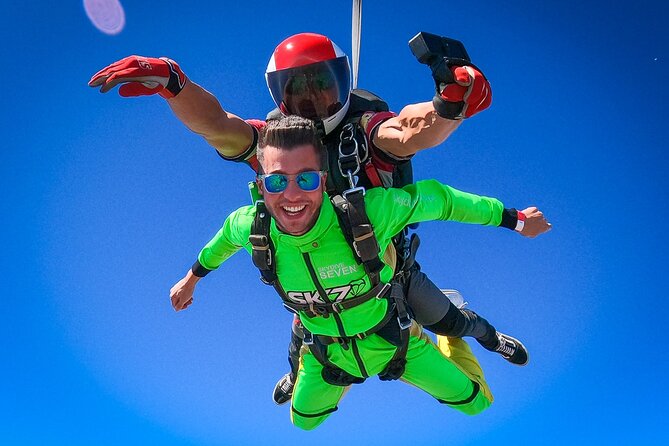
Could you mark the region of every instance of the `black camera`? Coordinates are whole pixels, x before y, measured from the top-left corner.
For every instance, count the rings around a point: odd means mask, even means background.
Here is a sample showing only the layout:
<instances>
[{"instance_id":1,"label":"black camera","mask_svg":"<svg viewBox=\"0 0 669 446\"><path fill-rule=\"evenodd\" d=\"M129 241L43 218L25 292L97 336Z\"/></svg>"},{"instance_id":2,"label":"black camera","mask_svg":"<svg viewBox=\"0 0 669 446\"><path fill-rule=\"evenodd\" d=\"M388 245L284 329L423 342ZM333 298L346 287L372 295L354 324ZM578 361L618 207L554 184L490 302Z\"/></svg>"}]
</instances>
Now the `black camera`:
<instances>
[{"instance_id":1,"label":"black camera","mask_svg":"<svg viewBox=\"0 0 669 446\"><path fill-rule=\"evenodd\" d=\"M450 83L455 82L449 67L456 66L470 65L471 61L463 44L457 40L424 32L420 32L409 41L409 46L412 52L420 63L428 65L437 84L442 83Z\"/></svg>"}]
</instances>

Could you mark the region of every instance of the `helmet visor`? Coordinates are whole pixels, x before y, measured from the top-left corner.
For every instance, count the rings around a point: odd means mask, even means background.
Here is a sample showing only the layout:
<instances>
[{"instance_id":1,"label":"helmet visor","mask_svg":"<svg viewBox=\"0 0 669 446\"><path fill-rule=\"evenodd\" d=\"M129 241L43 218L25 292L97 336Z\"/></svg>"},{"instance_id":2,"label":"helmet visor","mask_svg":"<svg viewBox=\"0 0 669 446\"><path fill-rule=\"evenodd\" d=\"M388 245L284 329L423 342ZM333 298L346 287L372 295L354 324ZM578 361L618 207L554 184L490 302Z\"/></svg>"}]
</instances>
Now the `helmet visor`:
<instances>
[{"instance_id":1,"label":"helmet visor","mask_svg":"<svg viewBox=\"0 0 669 446\"><path fill-rule=\"evenodd\" d=\"M267 81L272 97L283 113L297 115L310 119L325 119L334 115L343 108L348 98L350 90L350 73L347 57L343 56L338 58L307 65L267 73Z\"/></svg>"}]
</instances>

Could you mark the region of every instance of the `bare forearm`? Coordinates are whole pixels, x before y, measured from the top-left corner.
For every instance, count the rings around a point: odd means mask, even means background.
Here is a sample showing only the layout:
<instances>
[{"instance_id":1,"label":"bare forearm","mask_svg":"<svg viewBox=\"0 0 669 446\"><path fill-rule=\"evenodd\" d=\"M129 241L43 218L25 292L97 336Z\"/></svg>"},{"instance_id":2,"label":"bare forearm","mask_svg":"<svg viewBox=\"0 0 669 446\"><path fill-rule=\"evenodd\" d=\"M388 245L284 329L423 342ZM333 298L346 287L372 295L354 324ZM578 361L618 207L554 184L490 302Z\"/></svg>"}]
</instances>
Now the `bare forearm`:
<instances>
[{"instance_id":1,"label":"bare forearm","mask_svg":"<svg viewBox=\"0 0 669 446\"><path fill-rule=\"evenodd\" d=\"M431 102L412 104L403 108L399 115L380 124L374 139L374 144L381 149L399 157L404 157L412 155L421 150L433 147L442 143L458 128L462 121L450 120L439 117L435 111Z\"/></svg>"},{"instance_id":2,"label":"bare forearm","mask_svg":"<svg viewBox=\"0 0 669 446\"><path fill-rule=\"evenodd\" d=\"M177 97L166 100L175 114L189 129L205 138L206 141L226 157L233 157L241 153L251 145L253 140L253 131L250 125L236 115L226 112L215 97L209 92L197 84L189 80Z\"/></svg>"}]
</instances>

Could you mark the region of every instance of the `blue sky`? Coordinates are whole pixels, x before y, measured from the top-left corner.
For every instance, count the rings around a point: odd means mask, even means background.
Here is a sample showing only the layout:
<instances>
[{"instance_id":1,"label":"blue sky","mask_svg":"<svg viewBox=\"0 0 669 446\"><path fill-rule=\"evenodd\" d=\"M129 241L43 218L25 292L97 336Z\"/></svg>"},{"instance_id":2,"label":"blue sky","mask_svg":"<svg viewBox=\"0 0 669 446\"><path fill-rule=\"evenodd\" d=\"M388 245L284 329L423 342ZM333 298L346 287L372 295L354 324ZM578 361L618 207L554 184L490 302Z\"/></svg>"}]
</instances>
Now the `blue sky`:
<instances>
[{"instance_id":1,"label":"blue sky","mask_svg":"<svg viewBox=\"0 0 669 446\"><path fill-rule=\"evenodd\" d=\"M496 398L490 410L471 418L441 406L412 387L373 379L349 392L331 418L314 432L302 432L290 425L288 407L276 407L269 397L276 379L287 370L285 355L290 317L269 287L262 287L247 255L240 253L200 284L193 307L177 315L170 307L168 293L231 210L248 203L248 168L223 162L203 140L183 127L159 97L123 99L113 91L104 96L85 85L93 72L126 55L168 56L178 61L188 76L215 94L225 108L245 118L262 117L273 106L262 75L273 48L288 35L305 31L327 34L350 55L350 4L334 2L317 6L307 1L246 3L166 0L159 6L125 1L126 29L115 37L102 34L87 20L81 2L22 2L0 17L3 145L0 156L2 266L5 304L0 312L0 443L11 445L245 445L305 443L379 445L397 441L431 444L643 444L669 442L664 419L666 360L667 193L668 7L664 2L469 2L365 2L359 85L384 97L393 109L432 98L430 71L413 59L406 42L420 30L459 38L492 82L494 97L492 108L465 123L446 143L415 157L415 177L435 177L458 188L500 198L508 207L540 206L553 224L552 232L530 241L508 231L438 222L421 225L421 265L438 285L461 290L469 304L503 330L524 340L532 360L526 368L515 367L474 345Z\"/></svg>"}]
</instances>

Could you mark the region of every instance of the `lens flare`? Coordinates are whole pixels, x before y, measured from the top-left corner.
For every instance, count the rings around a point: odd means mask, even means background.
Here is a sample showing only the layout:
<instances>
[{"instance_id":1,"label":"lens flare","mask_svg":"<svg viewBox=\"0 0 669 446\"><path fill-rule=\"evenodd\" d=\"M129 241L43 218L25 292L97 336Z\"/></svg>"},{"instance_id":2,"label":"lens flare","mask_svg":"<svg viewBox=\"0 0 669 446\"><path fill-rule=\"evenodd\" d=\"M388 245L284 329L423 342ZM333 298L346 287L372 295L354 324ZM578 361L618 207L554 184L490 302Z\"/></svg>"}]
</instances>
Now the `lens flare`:
<instances>
[{"instance_id":1,"label":"lens flare","mask_svg":"<svg viewBox=\"0 0 669 446\"><path fill-rule=\"evenodd\" d=\"M90 20L95 27L102 32L109 35L114 35L120 33L123 29L125 25L125 15L124 10L119 0L84 0L83 5L87 15Z\"/></svg>"}]
</instances>

